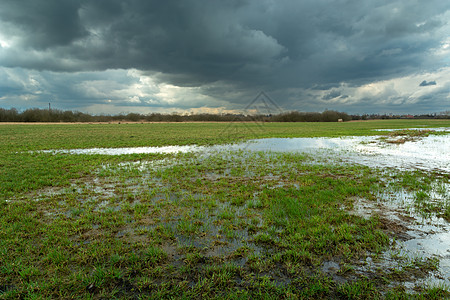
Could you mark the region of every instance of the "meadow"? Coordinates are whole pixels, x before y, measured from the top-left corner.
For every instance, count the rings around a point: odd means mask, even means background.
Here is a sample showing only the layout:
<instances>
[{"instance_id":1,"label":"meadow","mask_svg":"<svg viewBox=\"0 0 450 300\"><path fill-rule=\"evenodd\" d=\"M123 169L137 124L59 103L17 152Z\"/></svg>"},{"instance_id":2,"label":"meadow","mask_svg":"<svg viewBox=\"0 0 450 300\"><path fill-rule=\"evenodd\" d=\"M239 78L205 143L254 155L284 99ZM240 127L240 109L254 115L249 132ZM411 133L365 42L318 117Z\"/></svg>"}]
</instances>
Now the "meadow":
<instances>
[{"instance_id":1,"label":"meadow","mask_svg":"<svg viewBox=\"0 0 450 300\"><path fill-rule=\"evenodd\" d=\"M426 127L450 127L450 120L382 120L376 121L331 123L146 123L82 124L0 124L0 299L45 299L60 298L103 299L201 299L320 299L441 299L450 296L449 287L444 284L426 284L425 279L438 271L440 262L437 257L411 255L395 248L399 241L408 239L406 226L381 214L362 215L354 212L358 203L374 204L389 200L381 195L400 193L411 195L410 210L424 218L450 220L450 175L434 172L389 170L339 162L335 160L302 153L239 152L169 154L77 155L40 152L40 150L185 145L210 145L235 143L250 139L276 137L329 137L378 135L377 129ZM414 138L415 132L401 132L401 139ZM402 221L408 222L408 215L404 213Z\"/></svg>"}]
</instances>

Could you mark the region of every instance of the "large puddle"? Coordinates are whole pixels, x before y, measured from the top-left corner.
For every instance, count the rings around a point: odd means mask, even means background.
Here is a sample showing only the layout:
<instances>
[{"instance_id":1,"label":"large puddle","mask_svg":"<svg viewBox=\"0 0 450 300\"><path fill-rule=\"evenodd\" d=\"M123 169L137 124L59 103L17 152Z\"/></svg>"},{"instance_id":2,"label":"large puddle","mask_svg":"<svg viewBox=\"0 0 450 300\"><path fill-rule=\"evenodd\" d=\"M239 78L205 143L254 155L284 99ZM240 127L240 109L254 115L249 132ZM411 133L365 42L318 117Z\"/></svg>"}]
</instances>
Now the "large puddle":
<instances>
[{"instance_id":1,"label":"large puddle","mask_svg":"<svg viewBox=\"0 0 450 300\"><path fill-rule=\"evenodd\" d=\"M393 144L384 142L377 137L369 137L365 136L361 137L335 138L300 138L282 139L283 138L255 140L246 145L246 149L254 151L299 152L317 153L327 154L333 157L337 157L343 161L351 162L373 167L395 168L404 170L407 169L418 169L428 171L435 171L450 174L450 136L446 135L440 136L432 136L424 137L414 141L407 141L402 144Z\"/></svg>"},{"instance_id":2,"label":"large puddle","mask_svg":"<svg viewBox=\"0 0 450 300\"><path fill-rule=\"evenodd\" d=\"M186 146L180 146L174 145L176 146L152 147L136 147L114 148L99 148L79 149L57 150L45 150L40 152L46 153L63 154L86 155L118 155L141 154L159 154L182 153L204 151L208 148L207 147L201 146L192 145Z\"/></svg>"},{"instance_id":3,"label":"large puddle","mask_svg":"<svg viewBox=\"0 0 450 300\"><path fill-rule=\"evenodd\" d=\"M272 138L251 140L241 144L206 146L198 146L194 145L188 146L145 147L123 148L98 148L86 149L52 150L43 151L48 153L117 155L132 154L177 153L198 152L207 153L221 151L237 151L241 150L254 151L297 152L305 152L332 158L336 158L341 161L360 164L372 167L393 168L405 170L412 170L416 169L450 174L450 135L431 135L400 143L387 143L378 136L343 137L339 138ZM449 128L441 128L435 131L442 131L449 132Z\"/></svg>"}]
</instances>

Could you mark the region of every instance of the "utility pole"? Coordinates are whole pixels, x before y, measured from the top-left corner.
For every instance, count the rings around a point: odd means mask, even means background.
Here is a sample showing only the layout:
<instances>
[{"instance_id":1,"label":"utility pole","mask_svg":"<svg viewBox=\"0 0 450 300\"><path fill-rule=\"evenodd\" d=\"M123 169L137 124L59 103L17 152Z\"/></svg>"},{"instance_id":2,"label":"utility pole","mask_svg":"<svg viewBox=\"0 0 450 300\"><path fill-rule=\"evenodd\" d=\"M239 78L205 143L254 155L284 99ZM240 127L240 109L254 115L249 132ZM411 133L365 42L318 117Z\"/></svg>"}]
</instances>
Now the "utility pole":
<instances>
[{"instance_id":1,"label":"utility pole","mask_svg":"<svg viewBox=\"0 0 450 300\"><path fill-rule=\"evenodd\" d=\"M51 110L51 103L49 103L49 113Z\"/></svg>"}]
</instances>

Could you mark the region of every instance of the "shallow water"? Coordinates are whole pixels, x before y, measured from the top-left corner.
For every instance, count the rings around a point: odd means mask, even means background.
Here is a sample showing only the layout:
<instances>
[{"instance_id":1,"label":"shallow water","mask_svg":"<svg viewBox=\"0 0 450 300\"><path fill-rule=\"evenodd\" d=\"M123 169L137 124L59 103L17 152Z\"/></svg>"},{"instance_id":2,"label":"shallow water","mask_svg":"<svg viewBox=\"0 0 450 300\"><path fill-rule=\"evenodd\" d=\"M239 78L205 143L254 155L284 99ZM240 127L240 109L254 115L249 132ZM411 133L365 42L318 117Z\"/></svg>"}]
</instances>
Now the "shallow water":
<instances>
[{"instance_id":1,"label":"shallow water","mask_svg":"<svg viewBox=\"0 0 450 300\"><path fill-rule=\"evenodd\" d=\"M416 257L425 258L437 258L439 262L438 272L434 272L424 278L416 279L412 282L405 284L407 287L412 288L418 284L431 286L436 285L445 285L450 287L450 224L445 220L437 216L423 217L419 213L412 210L410 206L414 200L414 196L410 193L403 191L399 195L391 194L387 195L378 194L379 201L376 202L363 199L356 199L352 213L368 218L374 214L393 221L397 224L403 226L406 230L402 235L403 238L396 241L396 248L400 254L413 259ZM386 268L395 266L398 262L389 258L388 252L384 254L384 259L376 263L372 262L368 267L379 267Z\"/></svg>"},{"instance_id":2,"label":"shallow water","mask_svg":"<svg viewBox=\"0 0 450 300\"><path fill-rule=\"evenodd\" d=\"M101 148L79 149L57 150L45 150L40 152L46 153L61 154L68 154L91 155L97 154L100 155L116 155L139 154L155 154L184 153L198 151L202 151L206 149L206 147L193 145L187 146L180 146L174 145L176 146L152 147L137 147L115 148Z\"/></svg>"},{"instance_id":3,"label":"shallow water","mask_svg":"<svg viewBox=\"0 0 450 300\"><path fill-rule=\"evenodd\" d=\"M331 150L328 155L336 155L343 161L361 164L372 167L382 167L404 169L417 169L445 173L450 174L450 136L446 135L424 137L414 141L408 141L402 144L388 144L377 139L380 137L369 137L323 138L296 138L286 139L282 138L270 139L264 139L251 141L246 145L245 149L252 151L300 152L316 153L320 150Z\"/></svg>"},{"instance_id":4,"label":"shallow water","mask_svg":"<svg viewBox=\"0 0 450 300\"><path fill-rule=\"evenodd\" d=\"M418 169L426 171L436 171L440 173L450 174L450 135L431 135L401 144L386 143L377 136L347 137L337 138L273 138L252 140L244 143L231 145L201 146L177 146L155 147L119 148L110 149L104 148L61 150L45 151L50 153L118 155L140 153L179 153L196 152L207 155L219 152L227 153L234 156L233 151L261 151L310 153L314 157L326 158L336 162L345 162L365 165L370 167L393 168L404 170ZM355 202L355 212L359 215L368 217L376 213L408 228L405 240L398 241L398 246L405 255L425 257L435 257L440 260L439 277L433 276L418 280L423 284L441 284L450 285L450 224L443 219L435 217L424 219L410 209L415 197L404 191L397 193L392 193L385 195L378 195L379 202ZM165 160L156 162L123 163L119 167L147 168L151 166L163 167L171 163ZM216 247L214 251L223 255L227 255L242 245L238 243L224 248ZM335 262L323 265L324 272L337 269L340 265ZM371 262L367 264L367 268L383 267L388 265L376 264ZM105 202L100 202L98 209L102 209L109 205ZM448 197L448 192L445 196L431 195L431 198ZM179 240L180 244L191 240ZM449 187L445 185L445 190L449 192ZM388 258L384 261L395 261ZM411 287L417 284L411 282ZM194 159L201 159L201 155ZM217 176L213 173L209 176Z\"/></svg>"},{"instance_id":5,"label":"shallow water","mask_svg":"<svg viewBox=\"0 0 450 300\"><path fill-rule=\"evenodd\" d=\"M158 153L177 153L198 152L237 151L241 150L252 151L297 152L313 153L324 156L337 158L345 162L356 163L372 167L396 168L404 170L417 169L428 171L436 171L442 173L450 174L450 135L431 135L401 144L394 144L383 142L379 136L346 137L336 138L274 138L250 140L244 143L229 145L201 146L192 145L188 146L145 147L125 148L102 148L59 150L47 150L42 152L58 154L93 154L112 155Z\"/></svg>"}]
</instances>

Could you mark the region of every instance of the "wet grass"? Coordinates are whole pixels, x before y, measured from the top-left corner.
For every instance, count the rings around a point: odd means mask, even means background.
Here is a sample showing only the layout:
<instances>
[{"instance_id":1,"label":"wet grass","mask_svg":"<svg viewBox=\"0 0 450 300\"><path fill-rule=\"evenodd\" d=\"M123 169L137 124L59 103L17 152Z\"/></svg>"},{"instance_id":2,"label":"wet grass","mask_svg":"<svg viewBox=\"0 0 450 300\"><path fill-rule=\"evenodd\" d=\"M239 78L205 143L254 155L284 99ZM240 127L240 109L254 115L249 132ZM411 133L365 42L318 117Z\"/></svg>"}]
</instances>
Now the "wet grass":
<instances>
[{"instance_id":1,"label":"wet grass","mask_svg":"<svg viewBox=\"0 0 450 300\"><path fill-rule=\"evenodd\" d=\"M448 220L448 213L450 202L450 177L446 174L432 174L421 171L406 171L402 172L391 172L387 175L385 180L390 183L382 187L384 193L391 193L397 199L402 199L402 205L410 209L415 214L426 218L438 216Z\"/></svg>"},{"instance_id":2,"label":"wet grass","mask_svg":"<svg viewBox=\"0 0 450 300\"><path fill-rule=\"evenodd\" d=\"M386 135L380 138L383 141L387 143L396 144L403 144L408 141L414 141L420 138L429 136L431 134L443 134L445 133L433 131L432 129L403 129L401 130L396 130L388 132Z\"/></svg>"},{"instance_id":3,"label":"wet grass","mask_svg":"<svg viewBox=\"0 0 450 300\"><path fill-rule=\"evenodd\" d=\"M244 151L235 153L160 155L125 155L117 156L50 154L21 152L33 149L132 146L142 146L145 139L157 135L159 139L149 140L148 144L208 143L227 142L239 139L239 135L223 138L210 133L224 124L190 124L184 124L178 133L146 133L152 125L161 125L156 131L180 124L115 124L111 125L82 125L110 128L117 126L137 128L142 125L145 130L135 129L138 142L121 140L126 134L118 131L116 141L105 141L102 130L74 140L82 129L75 130L69 125L48 125L47 137L40 140L32 127L23 127L7 134L14 140L3 141L1 159L0 250L0 298L12 299L21 298L193 298L256 298L297 299L338 298L351 299L384 298L393 299L412 298L439 299L449 295L446 287L418 286L414 295L403 287L403 282L425 277L439 264L434 260L396 258L396 266L374 270L361 267L369 258L375 261L393 246L396 235L377 215L367 218L350 213L355 197L375 201L379 192L387 189L408 191L414 195L414 205L419 210L445 216L448 212L448 178L417 172L385 172L360 166L327 163L315 157L299 154L248 153ZM311 124L310 132L334 134L327 124ZM331 261L338 267L335 273L324 271L323 266ZM284 134L276 123L267 135L280 136ZM401 124L373 122L375 127L388 125L397 128ZM368 132L369 126L362 122L367 127L356 128L355 133ZM295 125L282 129L294 134ZM306 129L302 123L296 130Z\"/></svg>"},{"instance_id":4,"label":"wet grass","mask_svg":"<svg viewBox=\"0 0 450 300\"><path fill-rule=\"evenodd\" d=\"M373 129L389 129L419 127L424 126L428 129L435 127L450 127L450 121L446 120L379 120L377 121L353 122L336 123L332 122L303 123L186 123L102 124L15 124L11 125L0 123L0 136L2 136L1 151L15 151L57 149L128 147L176 145L207 145L240 141L247 139L273 137L328 137L374 135L381 134Z\"/></svg>"}]
</instances>

